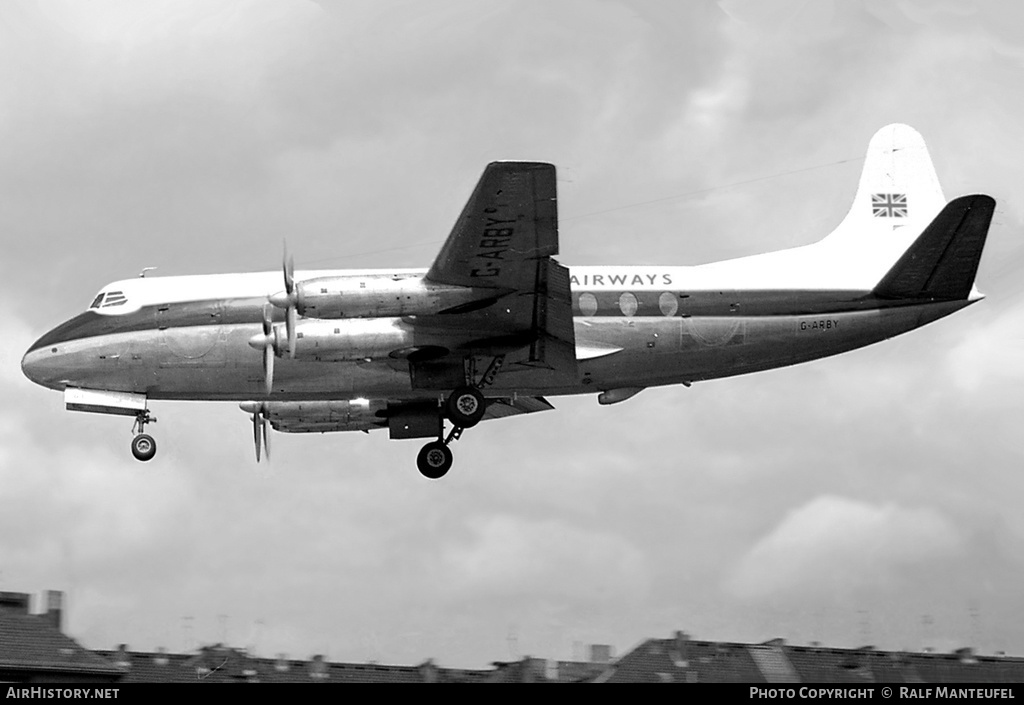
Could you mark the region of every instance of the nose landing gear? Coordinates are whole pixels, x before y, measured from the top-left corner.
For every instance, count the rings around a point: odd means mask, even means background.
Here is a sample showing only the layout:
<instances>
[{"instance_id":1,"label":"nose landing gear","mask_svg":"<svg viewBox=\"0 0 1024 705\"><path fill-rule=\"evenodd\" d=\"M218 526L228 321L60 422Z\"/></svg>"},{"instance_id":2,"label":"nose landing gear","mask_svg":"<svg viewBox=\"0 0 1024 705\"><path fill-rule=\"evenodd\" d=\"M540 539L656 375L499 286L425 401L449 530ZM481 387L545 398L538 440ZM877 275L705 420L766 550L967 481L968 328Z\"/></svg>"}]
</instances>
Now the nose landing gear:
<instances>
[{"instance_id":1,"label":"nose landing gear","mask_svg":"<svg viewBox=\"0 0 1024 705\"><path fill-rule=\"evenodd\" d=\"M131 443L131 452L136 459L144 462L152 459L156 453L156 443L152 436L144 433L144 428L147 423L155 423L157 419L151 416L148 410L143 410L136 414L135 421L132 431L135 435Z\"/></svg>"}]
</instances>

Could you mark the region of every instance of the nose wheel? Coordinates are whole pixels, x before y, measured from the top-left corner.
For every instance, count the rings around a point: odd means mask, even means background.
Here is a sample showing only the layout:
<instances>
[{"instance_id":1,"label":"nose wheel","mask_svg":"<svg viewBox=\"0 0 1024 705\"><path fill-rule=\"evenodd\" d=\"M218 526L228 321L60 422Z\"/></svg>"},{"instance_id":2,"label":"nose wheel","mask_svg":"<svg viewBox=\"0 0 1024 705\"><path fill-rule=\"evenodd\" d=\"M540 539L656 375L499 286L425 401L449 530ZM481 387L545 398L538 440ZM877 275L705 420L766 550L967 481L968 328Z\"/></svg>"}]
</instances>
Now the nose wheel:
<instances>
[{"instance_id":1,"label":"nose wheel","mask_svg":"<svg viewBox=\"0 0 1024 705\"><path fill-rule=\"evenodd\" d=\"M133 428L134 437L131 443L131 452L136 459L144 462L152 459L156 453L156 443L152 436L144 433L144 428L147 423L156 422L156 418L151 416L148 410L145 410L136 415L136 419Z\"/></svg>"},{"instance_id":2,"label":"nose wheel","mask_svg":"<svg viewBox=\"0 0 1024 705\"><path fill-rule=\"evenodd\" d=\"M154 439L148 434L138 434L133 439L131 443L131 450L134 457L140 461L147 461L153 458L156 453L156 444Z\"/></svg>"}]
</instances>

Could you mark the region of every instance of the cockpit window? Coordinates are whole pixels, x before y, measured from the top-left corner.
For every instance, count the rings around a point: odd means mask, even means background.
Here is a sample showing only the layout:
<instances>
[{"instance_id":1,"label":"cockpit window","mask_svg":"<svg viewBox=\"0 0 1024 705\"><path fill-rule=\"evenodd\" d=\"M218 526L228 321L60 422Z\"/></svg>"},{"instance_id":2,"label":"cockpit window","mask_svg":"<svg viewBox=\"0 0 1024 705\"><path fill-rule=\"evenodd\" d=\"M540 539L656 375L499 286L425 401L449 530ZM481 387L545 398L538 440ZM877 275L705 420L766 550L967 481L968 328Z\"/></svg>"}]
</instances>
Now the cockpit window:
<instances>
[{"instance_id":1,"label":"cockpit window","mask_svg":"<svg viewBox=\"0 0 1024 705\"><path fill-rule=\"evenodd\" d=\"M100 292L89 307L89 309L107 308L124 305L127 301L126 296L120 291Z\"/></svg>"},{"instance_id":2,"label":"cockpit window","mask_svg":"<svg viewBox=\"0 0 1024 705\"><path fill-rule=\"evenodd\" d=\"M104 308L126 304L127 299L121 291L112 291L107 293L106 298L102 306Z\"/></svg>"}]
</instances>

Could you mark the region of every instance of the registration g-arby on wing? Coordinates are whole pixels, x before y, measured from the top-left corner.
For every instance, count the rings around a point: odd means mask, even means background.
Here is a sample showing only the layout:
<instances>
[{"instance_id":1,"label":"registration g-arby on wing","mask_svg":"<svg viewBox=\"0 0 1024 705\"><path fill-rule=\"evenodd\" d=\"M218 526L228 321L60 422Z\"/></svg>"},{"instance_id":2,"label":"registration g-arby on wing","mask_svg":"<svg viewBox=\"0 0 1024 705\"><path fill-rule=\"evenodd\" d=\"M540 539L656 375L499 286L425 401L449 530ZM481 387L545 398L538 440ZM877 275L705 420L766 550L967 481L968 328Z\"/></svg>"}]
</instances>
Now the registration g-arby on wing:
<instances>
[{"instance_id":1,"label":"registration g-arby on wing","mask_svg":"<svg viewBox=\"0 0 1024 705\"><path fill-rule=\"evenodd\" d=\"M878 342L946 316L982 298L973 283L996 202L987 195L965 195L946 202L921 135L897 123L881 129L871 140L852 209L834 232L812 245L698 266L565 266L559 262L555 166L541 162L489 163L436 259L427 270L295 271L287 257L282 272L126 279L104 286L81 313L42 336L23 357L23 372L36 383L64 392L67 409L135 417L133 453L140 461L153 458L157 444L144 428L151 421L150 402L165 400L236 401L251 416L257 460L267 447L268 427L287 433L387 430L392 439L430 438L418 455L418 468L428 478L442 477L452 465L451 443L480 421L552 409L548 397L594 393L602 405L623 401L651 386L689 384L814 360Z\"/></svg>"}]
</instances>

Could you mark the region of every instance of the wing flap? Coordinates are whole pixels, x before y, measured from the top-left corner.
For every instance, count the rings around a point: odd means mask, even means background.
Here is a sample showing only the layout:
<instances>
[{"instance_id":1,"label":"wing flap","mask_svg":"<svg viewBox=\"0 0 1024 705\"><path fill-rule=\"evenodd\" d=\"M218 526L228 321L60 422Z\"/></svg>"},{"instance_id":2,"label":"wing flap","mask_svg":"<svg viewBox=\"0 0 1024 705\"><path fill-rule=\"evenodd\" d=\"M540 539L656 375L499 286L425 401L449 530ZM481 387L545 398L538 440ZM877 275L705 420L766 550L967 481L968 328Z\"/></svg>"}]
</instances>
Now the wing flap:
<instances>
[{"instance_id":1,"label":"wing flap","mask_svg":"<svg viewBox=\"0 0 1024 705\"><path fill-rule=\"evenodd\" d=\"M555 408L543 397L517 397L509 399L489 399L486 412L483 418L485 420L550 410Z\"/></svg>"}]
</instances>

